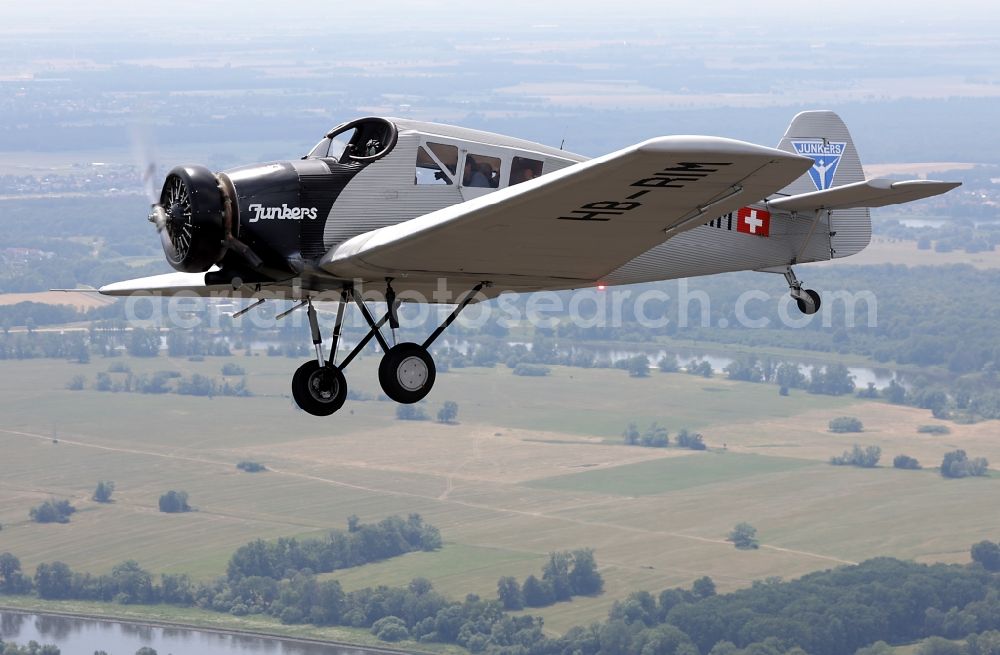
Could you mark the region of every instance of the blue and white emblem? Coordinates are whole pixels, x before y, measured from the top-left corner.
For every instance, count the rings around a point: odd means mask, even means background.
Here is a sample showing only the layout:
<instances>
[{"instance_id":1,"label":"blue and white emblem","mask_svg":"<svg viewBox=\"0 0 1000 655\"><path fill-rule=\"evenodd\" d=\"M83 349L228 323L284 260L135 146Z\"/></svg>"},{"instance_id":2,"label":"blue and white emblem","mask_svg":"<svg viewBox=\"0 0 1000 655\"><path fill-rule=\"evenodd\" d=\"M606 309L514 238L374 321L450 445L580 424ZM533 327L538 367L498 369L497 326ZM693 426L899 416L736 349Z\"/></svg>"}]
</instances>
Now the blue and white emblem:
<instances>
[{"instance_id":1,"label":"blue and white emblem","mask_svg":"<svg viewBox=\"0 0 1000 655\"><path fill-rule=\"evenodd\" d=\"M798 154L811 157L814 161L814 165L808 172L817 190L824 190L832 187L835 174L841 159L846 150L846 142L833 142L820 139L810 139L808 140L793 140L791 143Z\"/></svg>"}]
</instances>

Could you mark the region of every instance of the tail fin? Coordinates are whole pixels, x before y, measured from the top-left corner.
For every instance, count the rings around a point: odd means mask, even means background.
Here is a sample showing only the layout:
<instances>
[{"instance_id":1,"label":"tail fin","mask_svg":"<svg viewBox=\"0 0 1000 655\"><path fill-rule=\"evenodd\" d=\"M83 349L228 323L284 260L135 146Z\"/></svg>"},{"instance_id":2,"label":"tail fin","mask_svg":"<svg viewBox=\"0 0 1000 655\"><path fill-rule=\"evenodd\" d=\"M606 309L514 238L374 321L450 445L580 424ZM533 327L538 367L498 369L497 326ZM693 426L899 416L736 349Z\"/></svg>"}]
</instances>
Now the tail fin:
<instances>
[{"instance_id":1,"label":"tail fin","mask_svg":"<svg viewBox=\"0 0 1000 655\"><path fill-rule=\"evenodd\" d=\"M805 174L781 191L780 195L795 195L823 190L838 186L864 181L865 178L860 159L846 125L836 113L826 110L800 112L795 116L778 146L781 150L812 157L816 164ZM869 244L871 237L871 226L869 210L864 208L833 210L829 217L830 245L833 257L844 257L861 251Z\"/></svg>"}]
</instances>

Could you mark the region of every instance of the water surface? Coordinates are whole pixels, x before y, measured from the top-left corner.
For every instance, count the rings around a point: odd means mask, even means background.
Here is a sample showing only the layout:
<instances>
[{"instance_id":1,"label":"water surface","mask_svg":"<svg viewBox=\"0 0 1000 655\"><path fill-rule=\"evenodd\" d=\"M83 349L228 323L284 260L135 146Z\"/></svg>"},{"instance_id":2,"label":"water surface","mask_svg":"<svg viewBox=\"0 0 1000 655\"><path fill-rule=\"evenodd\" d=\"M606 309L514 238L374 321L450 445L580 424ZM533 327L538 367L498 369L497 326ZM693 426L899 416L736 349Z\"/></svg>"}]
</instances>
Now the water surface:
<instances>
[{"instance_id":1,"label":"water surface","mask_svg":"<svg viewBox=\"0 0 1000 655\"><path fill-rule=\"evenodd\" d=\"M132 655L143 646L153 647L160 655L372 655L378 652L359 648L314 644L285 639L220 633L193 629L158 627L118 621L108 621L37 614L28 614L0 611L0 639L24 645L33 640L43 644L56 644L64 655L92 655L95 651L104 650L110 655Z\"/></svg>"}]
</instances>

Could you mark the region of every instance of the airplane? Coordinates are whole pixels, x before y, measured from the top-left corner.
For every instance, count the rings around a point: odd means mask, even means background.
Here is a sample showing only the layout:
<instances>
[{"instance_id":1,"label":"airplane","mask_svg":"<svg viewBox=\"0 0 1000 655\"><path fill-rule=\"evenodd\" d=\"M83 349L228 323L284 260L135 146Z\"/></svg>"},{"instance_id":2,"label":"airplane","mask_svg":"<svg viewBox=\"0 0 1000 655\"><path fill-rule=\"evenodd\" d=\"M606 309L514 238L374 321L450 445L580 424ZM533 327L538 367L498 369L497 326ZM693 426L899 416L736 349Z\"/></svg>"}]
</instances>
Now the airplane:
<instances>
[{"instance_id":1,"label":"airplane","mask_svg":"<svg viewBox=\"0 0 1000 655\"><path fill-rule=\"evenodd\" d=\"M428 396L437 373L429 348L470 302L493 298L505 291L526 292L629 284L747 270L783 274L799 309L807 315L818 311L822 300L815 291L803 288L792 266L850 256L867 247L871 237L870 208L919 200L955 189L960 182L867 179L845 123L832 111L806 111L796 115L776 148L711 136L660 136L593 159L529 141L466 128L399 118L365 117L336 126L302 159L248 165L217 173L196 164L171 169L149 216L159 234L167 261L179 272L108 284L98 290L108 296L194 294L198 296L256 298L240 315L272 297L298 301L278 319L305 306L316 355L293 373L292 392L296 404L311 415L328 417L343 406L348 393L344 370L374 337L383 351L377 377L386 396L399 403L415 403ZM398 307L402 300L456 304L451 314L421 343L388 343L382 327L398 328ZM347 306L355 303L370 330L340 362L335 361ZM314 302L335 300L338 306L330 351L326 356ZM387 312L376 320L366 303L384 300ZM441 286L466 291L461 298L434 294Z\"/></svg>"}]
</instances>

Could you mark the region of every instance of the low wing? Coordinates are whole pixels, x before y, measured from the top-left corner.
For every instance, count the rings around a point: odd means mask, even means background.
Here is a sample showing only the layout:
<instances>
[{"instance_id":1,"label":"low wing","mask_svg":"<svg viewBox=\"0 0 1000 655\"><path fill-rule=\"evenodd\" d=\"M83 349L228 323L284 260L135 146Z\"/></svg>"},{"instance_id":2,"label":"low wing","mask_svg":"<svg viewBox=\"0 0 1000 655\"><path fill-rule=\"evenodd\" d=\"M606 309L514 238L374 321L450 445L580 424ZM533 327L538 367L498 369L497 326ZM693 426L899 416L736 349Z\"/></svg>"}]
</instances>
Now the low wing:
<instances>
[{"instance_id":1,"label":"low wing","mask_svg":"<svg viewBox=\"0 0 1000 655\"><path fill-rule=\"evenodd\" d=\"M868 207L881 207L894 204L900 204L922 199L945 193L961 185L961 182L947 182L924 180L893 181L886 179L871 179L827 189L780 198L767 202L769 209L802 212L818 210L829 210Z\"/></svg>"},{"instance_id":2,"label":"low wing","mask_svg":"<svg viewBox=\"0 0 1000 655\"><path fill-rule=\"evenodd\" d=\"M321 268L341 279L381 280L387 276L414 281L441 277L487 280L513 288L541 288L590 283L674 235L774 193L804 173L814 164L811 158L735 140L710 137L679 136L657 138L422 217L362 234L335 247L322 259Z\"/></svg>"},{"instance_id":3,"label":"low wing","mask_svg":"<svg viewBox=\"0 0 1000 655\"><path fill-rule=\"evenodd\" d=\"M290 280L257 283L253 282L242 283L238 278L234 279L214 268L206 273L170 273L116 282L103 286L98 290L101 294L111 296L172 296L180 294L191 296L219 298L229 297L244 298L261 296L292 299L304 297L303 288L292 284ZM306 294L316 297L320 296L324 290L310 288L305 290Z\"/></svg>"},{"instance_id":4,"label":"low wing","mask_svg":"<svg viewBox=\"0 0 1000 655\"><path fill-rule=\"evenodd\" d=\"M100 287L98 291L103 295L114 296L129 296L138 294L159 296L164 295L174 295L180 293L203 296L220 294L233 289L231 284L206 284L206 273L182 273L178 272L127 280L113 283Z\"/></svg>"}]
</instances>

